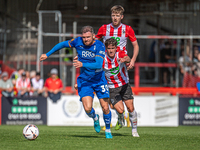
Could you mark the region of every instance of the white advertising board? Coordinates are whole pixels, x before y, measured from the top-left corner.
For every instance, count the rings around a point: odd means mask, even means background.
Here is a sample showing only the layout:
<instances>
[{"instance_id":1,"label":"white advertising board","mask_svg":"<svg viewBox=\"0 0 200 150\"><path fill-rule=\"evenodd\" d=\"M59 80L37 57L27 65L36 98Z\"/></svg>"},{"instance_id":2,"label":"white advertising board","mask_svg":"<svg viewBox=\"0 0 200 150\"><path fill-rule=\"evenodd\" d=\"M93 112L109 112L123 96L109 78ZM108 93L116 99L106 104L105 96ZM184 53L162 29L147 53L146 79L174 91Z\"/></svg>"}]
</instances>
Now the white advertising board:
<instances>
[{"instance_id":1,"label":"white advertising board","mask_svg":"<svg viewBox=\"0 0 200 150\"><path fill-rule=\"evenodd\" d=\"M178 126L178 97L176 96L135 96L134 101L135 107L138 114L138 126Z\"/></svg>"},{"instance_id":2,"label":"white advertising board","mask_svg":"<svg viewBox=\"0 0 200 150\"><path fill-rule=\"evenodd\" d=\"M138 126L178 126L178 97L176 96L135 96L134 98L134 102L135 108L138 114ZM57 103L53 103L48 97L47 102L47 125L52 126L93 126L93 120L87 116L83 108L82 104L79 100L79 96L62 96L60 100L57 101ZM104 127L103 114L103 113L97 97L95 97L93 103L93 107L95 110L98 115L99 113L100 119L100 125ZM115 110L111 110L112 114L112 124L115 125L117 121L117 116ZM127 110L125 106L125 111L128 111Z\"/></svg>"},{"instance_id":3,"label":"white advertising board","mask_svg":"<svg viewBox=\"0 0 200 150\"><path fill-rule=\"evenodd\" d=\"M47 102L47 125L52 126L93 126L93 119L89 118L86 114L82 105L82 104L79 99L79 96L62 96L60 100L57 101L57 103L53 103L48 97ZM100 118L100 125L104 127L103 114L99 101L97 97L95 97L93 103L93 108L94 108L96 113L99 114ZM113 109L112 112L112 123L115 124L116 124L117 120L117 116L115 111Z\"/></svg>"}]
</instances>

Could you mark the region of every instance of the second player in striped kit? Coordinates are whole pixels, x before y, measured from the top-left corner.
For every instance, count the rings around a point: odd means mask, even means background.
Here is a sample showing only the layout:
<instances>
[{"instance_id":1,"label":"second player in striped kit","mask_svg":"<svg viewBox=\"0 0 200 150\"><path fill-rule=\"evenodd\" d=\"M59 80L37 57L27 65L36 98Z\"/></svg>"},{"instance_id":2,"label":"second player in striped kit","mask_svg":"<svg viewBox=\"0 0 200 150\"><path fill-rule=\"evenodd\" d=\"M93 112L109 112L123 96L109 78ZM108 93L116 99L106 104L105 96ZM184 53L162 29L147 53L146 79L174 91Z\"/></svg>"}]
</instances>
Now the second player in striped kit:
<instances>
[{"instance_id":1,"label":"second player in striped kit","mask_svg":"<svg viewBox=\"0 0 200 150\"><path fill-rule=\"evenodd\" d=\"M118 113L118 127L121 128L123 123L123 117L124 107L123 102L124 102L126 106L130 116L129 118L131 123L132 129L132 133L133 137L139 137L139 135L137 132L137 114L134 108L133 101L133 95L131 87L130 87L128 74L126 66L127 65L125 64L130 62L130 58L124 51L120 51L116 52L117 50L117 42L115 39L111 38L105 41L105 45L107 51L104 58L103 67L108 84L110 96L110 101Z\"/></svg>"}]
</instances>

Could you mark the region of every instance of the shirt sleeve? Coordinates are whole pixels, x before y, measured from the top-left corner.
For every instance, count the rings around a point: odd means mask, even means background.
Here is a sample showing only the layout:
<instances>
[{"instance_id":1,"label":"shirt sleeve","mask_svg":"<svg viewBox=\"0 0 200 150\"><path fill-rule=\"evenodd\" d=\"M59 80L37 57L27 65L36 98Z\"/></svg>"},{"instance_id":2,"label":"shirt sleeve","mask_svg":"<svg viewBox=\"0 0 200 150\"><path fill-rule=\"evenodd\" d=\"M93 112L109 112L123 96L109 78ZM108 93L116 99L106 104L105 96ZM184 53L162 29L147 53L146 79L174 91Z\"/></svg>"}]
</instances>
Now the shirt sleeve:
<instances>
[{"instance_id":1,"label":"shirt sleeve","mask_svg":"<svg viewBox=\"0 0 200 150\"><path fill-rule=\"evenodd\" d=\"M60 78L60 88L64 87L63 86L62 80Z\"/></svg>"},{"instance_id":2,"label":"shirt sleeve","mask_svg":"<svg viewBox=\"0 0 200 150\"><path fill-rule=\"evenodd\" d=\"M31 83L29 78L27 81L27 88L30 88L31 87Z\"/></svg>"},{"instance_id":3,"label":"shirt sleeve","mask_svg":"<svg viewBox=\"0 0 200 150\"><path fill-rule=\"evenodd\" d=\"M11 80L9 80L9 84L12 89L13 87L13 85Z\"/></svg>"},{"instance_id":4,"label":"shirt sleeve","mask_svg":"<svg viewBox=\"0 0 200 150\"><path fill-rule=\"evenodd\" d=\"M102 38L103 34L103 27L102 25L99 29L97 35L96 33L96 38L100 38L98 39Z\"/></svg>"},{"instance_id":5,"label":"shirt sleeve","mask_svg":"<svg viewBox=\"0 0 200 150\"><path fill-rule=\"evenodd\" d=\"M75 40L74 39L70 39L72 40L69 40L59 43L53 47L50 51L46 53L47 57L48 57L55 52L63 48L68 47L74 47Z\"/></svg>"},{"instance_id":6,"label":"shirt sleeve","mask_svg":"<svg viewBox=\"0 0 200 150\"><path fill-rule=\"evenodd\" d=\"M137 40L135 34L134 30L130 27L132 26L129 26L128 29L128 37L131 42L133 42Z\"/></svg>"},{"instance_id":7,"label":"shirt sleeve","mask_svg":"<svg viewBox=\"0 0 200 150\"><path fill-rule=\"evenodd\" d=\"M97 50L95 58L96 57L101 57L103 60L105 56L105 47L103 43L102 43L98 46Z\"/></svg>"},{"instance_id":8,"label":"shirt sleeve","mask_svg":"<svg viewBox=\"0 0 200 150\"><path fill-rule=\"evenodd\" d=\"M21 87L19 86L20 78L18 78L16 82L16 88L17 88Z\"/></svg>"},{"instance_id":9,"label":"shirt sleeve","mask_svg":"<svg viewBox=\"0 0 200 150\"><path fill-rule=\"evenodd\" d=\"M3 88L2 84L2 80L0 80L0 88Z\"/></svg>"},{"instance_id":10,"label":"shirt sleeve","mask_svg":"<svg viewBox=\"0 0 200 150\"><path fill-rule=\"evenodd\" d=\"M103 64L103 59L100 57L95 57L95 62L93 63L82 63L83 65L83 67L91 69L101 69Z\"/></svg>"},{"instance_id":11,"label":"shirt sleeve","mask_svg":"<svg viewBox=\"0 0 200 150\"><path fill-rule=\"evenodd\" d=\"M42 89L44 84L44 80L42 79L40 79L39 89L41 90Z\"/></svg>"}]
</instances>

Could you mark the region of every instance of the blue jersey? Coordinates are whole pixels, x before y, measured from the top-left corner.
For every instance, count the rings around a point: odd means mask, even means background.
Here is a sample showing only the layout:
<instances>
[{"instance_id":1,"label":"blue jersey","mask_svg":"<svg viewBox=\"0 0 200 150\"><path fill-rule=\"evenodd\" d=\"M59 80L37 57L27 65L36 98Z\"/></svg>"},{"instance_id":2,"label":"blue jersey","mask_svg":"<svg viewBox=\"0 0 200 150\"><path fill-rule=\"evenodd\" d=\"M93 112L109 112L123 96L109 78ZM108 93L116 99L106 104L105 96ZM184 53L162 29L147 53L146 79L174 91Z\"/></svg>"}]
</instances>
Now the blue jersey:
<instances>
[{"instance_id":1,"label":"blue jersey","mask_svg":"<svg viewBox=\"0 0 200 150\"><path fill-rule=\"evenodd\" d=\"M59 47L54 46L56 50L53 49L47 53L47 56L51 55L55 51L64 47L75 47L78 54L78 60L82 62L83 63L94 63L95 61L95 57L100 57L103 59L104 59L105 53L105 48L104 44L100 41L99 40L95 40L93 44L89 46L84 45L83 41L81 37L77 37L77 38L65 41L60 43ZM98 81L104 74L102 66L101 65L101 69L92 69L85 67L81 67L80 70L80 74L79 78L80 78L86 81L90 80L91 81Z\"/></svg>"}]
</instances>

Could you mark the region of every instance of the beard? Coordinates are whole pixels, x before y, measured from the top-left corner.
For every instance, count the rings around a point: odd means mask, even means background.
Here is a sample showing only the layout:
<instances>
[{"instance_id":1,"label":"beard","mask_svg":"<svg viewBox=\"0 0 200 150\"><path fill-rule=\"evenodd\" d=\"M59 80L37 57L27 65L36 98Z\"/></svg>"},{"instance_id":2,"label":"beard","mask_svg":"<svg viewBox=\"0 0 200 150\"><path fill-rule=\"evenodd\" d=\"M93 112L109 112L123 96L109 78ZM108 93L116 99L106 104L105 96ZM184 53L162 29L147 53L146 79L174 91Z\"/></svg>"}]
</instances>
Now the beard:
<instances>
[{"instance_id":1,"label":"beard","mask_svg":"<svg viewBox=\"0 0 200 150\"><path fill-rule=\"evenodd\" d=\"M93 41L93 40L90 42L89 43L88 41L83 43L87 46L88 46L92 45Z\"/></svg>"}]
</instances>

